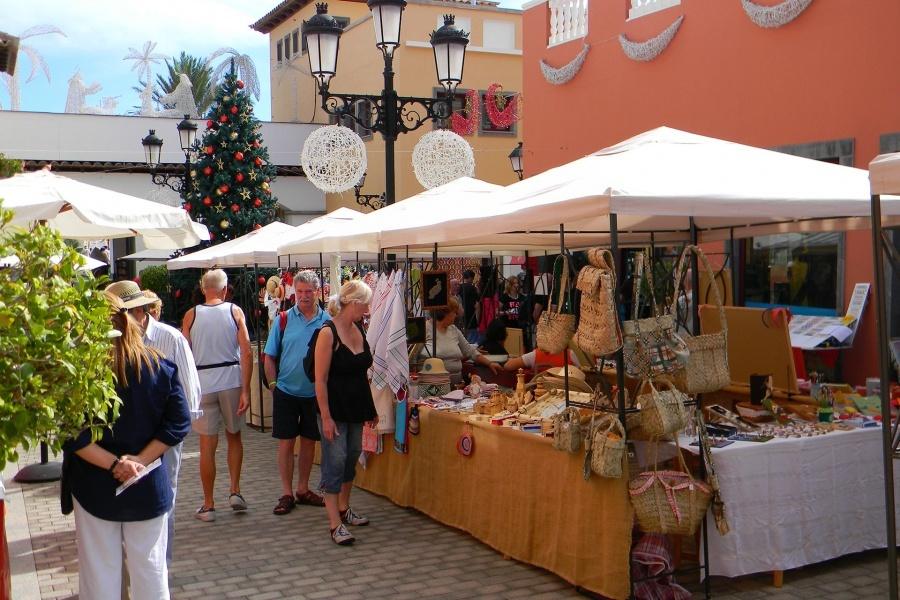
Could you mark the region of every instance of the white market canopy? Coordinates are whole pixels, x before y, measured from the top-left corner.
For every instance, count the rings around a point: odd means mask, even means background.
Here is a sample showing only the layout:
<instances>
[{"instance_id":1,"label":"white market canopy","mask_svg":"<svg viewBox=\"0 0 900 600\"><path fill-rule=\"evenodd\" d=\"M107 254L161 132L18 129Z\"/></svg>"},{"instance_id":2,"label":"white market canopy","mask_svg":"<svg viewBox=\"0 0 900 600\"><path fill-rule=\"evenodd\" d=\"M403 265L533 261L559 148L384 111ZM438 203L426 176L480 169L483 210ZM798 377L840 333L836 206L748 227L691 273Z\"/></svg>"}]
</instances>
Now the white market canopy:
<instances>
[{"instance_id":1,"label":"white market canopy","mask_svg":"<svg viewBox=\"0 0 900 600\"><path fill-rule=\"evenodd\" d=\"M232 267L254 265L271 267L279 265L277 247L286 239L303 238L324 234L362 217L363 213L347 208L340 208L330 213L316 218L295 227L279 222L274 222L238 238L183 256L166 261L168 269ZM321 260L318 253L305 252L290 257L290 264L304 262L306 267ZM375 258L372 253L366 253L361 259L369 260ZM331 254L320 257L324 264L331 259Z\"/></svg>"},{"instance_id":2,"label":"white market canopy","mask_svg":"<svg viewBox=\"0 0 900 600\"><path fill-rule=\"evenodd\" d=\"M785 232L838 230L869 227L869 174L864 170L789 155L667 128L661 127L514 184L486 197L465 216L403 232L405 241L381 234L382 248L399 247L404 243L437 243L441 246L526 247L528 240L551 235L565 225L567 247L609 243L610 213L616 214L620 241L648 241L652 233L657 242L687 240L692 217L702 241ZM884 198L881 206L885 215L900 215L900 198Z\"/></svg>"},{"instance_id":3,"label":"white market canopy","mask_svg":"<svg viewBox=\"0 0 900 600\"><path fill-rule=\"evenodd\" d=\"M344 252L361 251L376 252L383 247L403 248L407 245L418 250L415 255L429 254L434 243L433 232L438 232L445 237L456 235L456 229L444 230L444 226L483 213L488 205L503 190L502 186L467 177L462 177L443 185L423 192L407 199L366 214L356 220L312 236L303 236L300 232L282 242L277 249L279 254L318 252ZM524 248L533 248L540 240L530 239L504 248L517 253ZM541 240L548 249L558 248L558 234L553 234L550 240ZM461 248L467 251L473 251L477 248ZM473 229L469 229L466 234L471 235Z\"/></svg>"},{"instance_id":4,"label":"white market canopy","mask_svg":"<svg viewBox=\"0 0 900 600\"><path fill-rule=\"evenodd\" d=\"M879 155L869 163L869 173L871 185L871 193L876 195L893 194L900 194L900 153Z\"/></svg>"},{"instance_id":5,"label":"white market canopy","mask_svg":"<svg viewBox=\"0 0 900 600\"><path fill-rule=\"evenodd\" d=\"M193 246L210 237L205 227L190 220L188 213L181 208L173 207L84 183L55 174L46 168L32 173L18 174L10 178L0 180L0 196L3 200L3 206L14 211L13 224L23 226L34 221L46 221L47 225L56 230L65 238L85 240L106 239L141 236L146 247L156 249L174 249Z\"/></svg>"}]
</instances>

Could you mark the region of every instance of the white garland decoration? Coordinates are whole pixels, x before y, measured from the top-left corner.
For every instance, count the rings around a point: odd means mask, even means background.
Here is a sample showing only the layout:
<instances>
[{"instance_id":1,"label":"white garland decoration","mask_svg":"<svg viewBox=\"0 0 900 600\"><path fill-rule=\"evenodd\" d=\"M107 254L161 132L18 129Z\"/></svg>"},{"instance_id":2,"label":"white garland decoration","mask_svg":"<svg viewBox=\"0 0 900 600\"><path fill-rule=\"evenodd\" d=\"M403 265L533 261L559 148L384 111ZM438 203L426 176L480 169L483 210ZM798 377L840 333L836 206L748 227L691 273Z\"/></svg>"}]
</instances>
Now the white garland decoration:
<instances>
[{"instance_id":1,"label":"white garland decoration","mask_svg":"<svg viewBox=\"0 0 900 600\"><path fill-rule=\"evenodd\" d=\"M623 34L619 34L619 41L623 51L628 58L637 61L645 62L653 60L664 51L674 37L684 19L684 15L681 15L668 27L656 36L644 42L635 42L630 40Z\"/></svg>"},{"instance_id":2,"label":"white garland decoration","mask_svg":"<svg viewBox=\"0 0 900 600\"><path fill-rule=\"evenodd\" d=\"M811 4L812 0L786 0L777 5L769 6L762 6L755 3L750 0L742 0L742 5L743 9L752 22L763 28L776 28L781 27L794 20Z\"/></svg>"},{"instance_id":3,"label":"white garland decoration","mask_svg":"<svg viewBox=\"0 0 900 600\"><path fill-rule=\"evenodd\" d=\"M310 134L304 143L301 154L301 165L308 180L324 192L342 192L350 189L359 182L367 168L367 157L364 142L356 132L347 127L335 125L318 128Z\"/></svg>"},{"instance_id":4,"label":"white garland decoration","mask_svg":"<svg viewBox=\"0 0 900 600\"><path fill-rule=\"evenodd\" d=\"M474 173L475 163L473 151L468 142L460 136L450 130L436 130L425 134L413 148L412 161L415 175L420 184L427 189L437 187L464 176L472 177Z\"/></svg>"},{"instance_id":5,"label":"white garland decoration","mask_svg":"<svg viewBox=\"0 0 900 600\"><path fill-rule=\"evenodd\" d=\"M580 70L585 61L590 48L589 44L585 43L582 49L574 59L562 67L556 68L550 66L543 60L539 61L542 74L546 81L553 85L562 85L573 79Z\"/></svg>"}]
</instances>

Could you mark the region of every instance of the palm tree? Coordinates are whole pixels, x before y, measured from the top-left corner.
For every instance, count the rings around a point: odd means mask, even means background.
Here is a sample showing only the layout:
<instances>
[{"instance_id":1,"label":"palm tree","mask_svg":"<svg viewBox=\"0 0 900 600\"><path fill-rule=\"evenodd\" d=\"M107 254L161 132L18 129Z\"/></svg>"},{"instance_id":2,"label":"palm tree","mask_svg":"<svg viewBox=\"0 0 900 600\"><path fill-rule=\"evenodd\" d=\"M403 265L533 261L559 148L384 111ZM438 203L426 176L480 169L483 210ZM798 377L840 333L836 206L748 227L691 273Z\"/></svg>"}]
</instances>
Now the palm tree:
<instances>
[{"instance_id":1,"label":"palm tree","mask_svg":"<svg viewBox=\"0 0 900 600\"><path fill-rule=\"evenodd\" d=\"M153 99L159 103L161 96L172 92L179 83L179 76L182 72L187 75L192 84L194 98L199 114L204 115L212 104L215 98L215 87L212 76L212 72L205 60L181 52L180 56L166 61L166 65L168 72L165 77L158 73L156 80L158 89L153 92Z\"/></svg>"},{"instance_id":2,"label":"palm tree","mask_svg":"<svg viewBox=\"0 0 900 600\"><path fill-rule=\"evenodd\" d=\"M25 83L31 82L37 75L37 69L42 70L49 84L51 80L49 67L41 54L31 46L20 44L19 51L28 57L31 65L31 69ZM22 69L18 69L16 75L2 74L2 80L7 89L10 100L10 110L20 110L20 92L19 75ZM59 34L66 37L65 33L56 27L48 25L40 25L28 29L17 36L22 41L31 37L53 34Z\"/></svg>"},{"instance_id":3,"label":"palm tree","mask_svg":"<svg viewBox=\"0 0 900 600\"><path fill-rule=\"evenodd\" d=\"M260 84L254 63L251 57L246 54L240 54L236 49L229 47L224 47L218 49L211 54L207 60L207 66L211 66L213 61L222 56L227 57L213 70L213 80L216 84L223 80L227 70L233 62L235 72L238 78L244 81L249 92L254 95L258 101L260 98ZM230 54L230 58L226 56Z\"/></svg>"},{"instance_id":4,"label":"palm tree","mask_svg":"<svg viewBox=\"0 0 900 600\"><path fill-rule=\"evenodd\" d=\"M139 81L146 81L149 83L152 78L152 66L168 58L166 55L154 52L157 42L146 41L141 52L134 48L129 48L129 54L122 60L132 60L136 62L132 67L131 71L137 71Z\"/></svg>"}]
</instances>

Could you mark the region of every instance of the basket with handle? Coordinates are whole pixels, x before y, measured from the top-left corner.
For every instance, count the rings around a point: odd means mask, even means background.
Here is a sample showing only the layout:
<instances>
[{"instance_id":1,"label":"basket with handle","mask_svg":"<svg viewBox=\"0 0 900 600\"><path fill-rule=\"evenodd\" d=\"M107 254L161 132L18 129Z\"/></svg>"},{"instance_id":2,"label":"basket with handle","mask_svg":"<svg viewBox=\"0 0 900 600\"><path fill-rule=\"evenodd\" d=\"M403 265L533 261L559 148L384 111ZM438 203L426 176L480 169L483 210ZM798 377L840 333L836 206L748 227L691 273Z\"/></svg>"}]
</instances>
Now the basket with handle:
<instances>
[{"instance_id":1,"label":"basket with handle","mask_svg":"<svg viewBox=\"0 0 900 600\"><path fill-rule=\"evenodd\" d=\"M709 277L718 309L721 331L714 333L691 336L685 336L684 341L690 353L684 370L676 375L675 384L687 393L705 393L719 390L731 383L727 352L727 328L726 315L720 292L715 282L715 276L707 258L700 248L694 245L688 245L683 250L676 269L674 283L676 292L673 296L670 312L674 314L677 307L678 292L686 265L687 260L692 252L696 255Z\"/></svg>"},{"instance_id":2,"label":"basket with handle","mask_svg":"<svg viewBox=\"0 0 900 600\"><path fill-rule=\"evenodd\" d=\"M637 394L637 400L641 407L641 426L644 432L653 438L679 432L688 424L688 417L684 402L687 397L669 380L665 378L659 380L668 389L658 389L650 379L644 380ZM643 393L648 386L649 392Z\"/></svg>"},{"instance_id":3,"label":"basket with handle","mask_svg":"<svg viewBox=\"0 0 900 600\"><path fill-rule=\"evenodd\" d=\"M560 281L559 292L555 311L552 305L540 315L536 330L536 337L537 345L542 351L552 354L556 354L565 350L575 330L576 317L572 314L566 314L562 312L565 296L569 282L569 266L568 257L564 254L560 254L554 263L554 273L557 260L562 262L562 270ZM553 299L552 287L548 298Z\"/></svg>"},{"instance_id":4,"label":"basket with handle","mask_svg":"<svg viewBox=\"0 0 900 600\"><path fill-rule=\"evenodd\" d=\"M687 361L688 350L686 345L676 332L674 318L668 310L661 312L656 302L653 290L653 277L645 256L641 251L635 256L632 319L623 323L624 341L624 361L627 374L632 377L649 379L661 375L674 373L684 368ZM639 319L641 282L645 276L649 285L653 317Z\"/></svg>"},{"instance_id":5,"label":"basket with handle","mask_svg":"<svg viewBox=\"0 0 900 600\"><path fill-rule=\"evenodd\" d=\"M613 256L609 250L593 248L588 253L590 264L582 268L578 275L576 287L581 293L578 327L573 339L577 346L590 355L596 357L613 353L622 347L622 336L616 308L616 274Z\"/></svg>"},{"instance_id":6,"label":"basket with handle","mask_svg":"<svg viewBox=\"0 0 900 600\"><path fill-rule=\"evenodd\" d=\"M658 450L658 442L654 443L653 454L654 470L643 472L629 482L629 494L639 527L645 532L679 535L693 535L704 518L712 497L712 490L709 485L692 477L683 458L677 435L674 435L677 456L681 470L659 470L656 461Z\"/></svg>"}]
</instances>

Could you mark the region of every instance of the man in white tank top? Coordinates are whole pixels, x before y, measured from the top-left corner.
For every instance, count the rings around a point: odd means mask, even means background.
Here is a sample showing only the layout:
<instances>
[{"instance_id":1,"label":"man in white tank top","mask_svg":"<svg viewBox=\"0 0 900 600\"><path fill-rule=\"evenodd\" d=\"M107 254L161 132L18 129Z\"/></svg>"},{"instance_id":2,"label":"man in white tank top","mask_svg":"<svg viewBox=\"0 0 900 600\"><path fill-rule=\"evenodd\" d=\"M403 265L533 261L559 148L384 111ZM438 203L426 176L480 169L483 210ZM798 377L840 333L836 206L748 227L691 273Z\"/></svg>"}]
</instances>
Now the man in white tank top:
<instances>
[{"instance_id":1,"label":"man in white tank top","mask_svg":"<svg viewBox=\"0 0 900 600\"><path fill-rule=\"evenodd\" d=\"M193 422L193 429L200 435L200 473L205 501L195 514L196 519L209 522L215 520L214 484L216 473L215 457L220 423L224 424L228 449L227 462L231 483L229 503L233 511L247 510L247 504L240 492L240 477L243 454L241 435L244 421L243 416L249 406L249 393L252 368L252 355L245 317L240 308L224 300L227 292L227 275L220 268L205 273L200 281L205 303L188 310L183 321L182 332L191 344L198 372L202 394L200 408L203 414Z\"/></svg>"}]
</instances>

